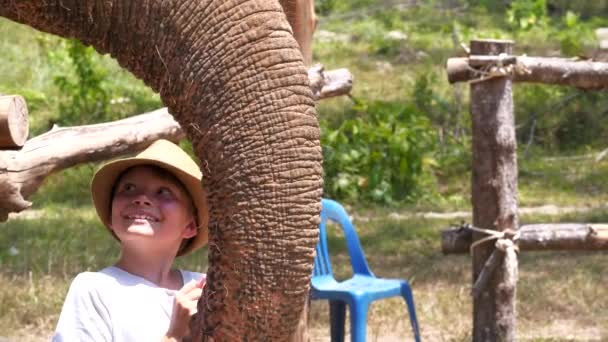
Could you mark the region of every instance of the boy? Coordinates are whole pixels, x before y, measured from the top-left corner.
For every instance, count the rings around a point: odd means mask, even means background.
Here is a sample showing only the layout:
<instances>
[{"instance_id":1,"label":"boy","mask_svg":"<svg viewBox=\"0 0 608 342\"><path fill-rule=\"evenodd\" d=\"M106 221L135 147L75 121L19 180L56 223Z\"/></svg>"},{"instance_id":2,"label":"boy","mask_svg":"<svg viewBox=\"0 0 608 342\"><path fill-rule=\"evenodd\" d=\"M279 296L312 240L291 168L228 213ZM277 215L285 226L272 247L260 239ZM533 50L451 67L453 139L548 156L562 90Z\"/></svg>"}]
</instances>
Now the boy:
<instances>
[{"instance_id":1,"label":"boy","mask_svg":"<svg viewBox=\"0 0 608 342\"><path fill-rule=\"evenodd\" d=\"M93 200L98 216L112 235L119 241L121 253L117 263L98 272L85 272L78 275L72 282L62 309L53 341L180 341L189 334L189 323L191 316L195 314L206 276L199 273L177 270L172 267L175 258L193 251L208 242L206 197L201 184L202 175L197 165L181 148L166 140L159 140L134 157L114 161L105 165L94 175L91 186Z\"/></svg>"}]
</instances>

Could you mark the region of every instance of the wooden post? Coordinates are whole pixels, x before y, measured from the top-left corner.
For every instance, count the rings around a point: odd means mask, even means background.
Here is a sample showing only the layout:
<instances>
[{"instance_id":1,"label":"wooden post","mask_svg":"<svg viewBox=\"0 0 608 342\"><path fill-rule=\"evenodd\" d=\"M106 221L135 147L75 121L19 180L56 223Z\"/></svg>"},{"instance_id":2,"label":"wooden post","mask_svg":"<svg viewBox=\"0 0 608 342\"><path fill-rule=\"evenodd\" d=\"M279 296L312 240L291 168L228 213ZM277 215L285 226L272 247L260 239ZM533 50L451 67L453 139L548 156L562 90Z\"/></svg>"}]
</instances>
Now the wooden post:
<instances>
[{"instance_id":1,"label":"wooden post","mask_svg":"<svg viewBox=\"0 0 608 342\"><path fill-rule=\"evenodd\" d=\"M28 112L25 100L20 95L4 95L0 97L0 148L16 148L23 146L27 138L29 131Z\"/></svg>"},{"instance_id":2,"label":"wooden post","mask_svg":"<svg viewBox=\"0 0 608 342\"><path fill-rule=\"evenodd\" d=\"M473 224L477 227L501 231L508 229L518 230L517 201L517 169L515 133L513 109L512 82L509 77L496 77L480 82L472 83L470 87L473 134L472 141L472 190ZM515 341L515 313L516 281L507 278L517 274L517 258L515 261L507 263L502 262L491 277L487 287L479 291L479 295L474 298L473 306L474 325L473 330L473 341ZM502 53L511 54L513 42L497 40L473 40L470 47L472 55L498 55ZM478 278L487 260L495 249L494 240L477 246L473 253L473 283ZM487 236L476 232L473 237L474 241Z\"/></svg>"}]
</instances>

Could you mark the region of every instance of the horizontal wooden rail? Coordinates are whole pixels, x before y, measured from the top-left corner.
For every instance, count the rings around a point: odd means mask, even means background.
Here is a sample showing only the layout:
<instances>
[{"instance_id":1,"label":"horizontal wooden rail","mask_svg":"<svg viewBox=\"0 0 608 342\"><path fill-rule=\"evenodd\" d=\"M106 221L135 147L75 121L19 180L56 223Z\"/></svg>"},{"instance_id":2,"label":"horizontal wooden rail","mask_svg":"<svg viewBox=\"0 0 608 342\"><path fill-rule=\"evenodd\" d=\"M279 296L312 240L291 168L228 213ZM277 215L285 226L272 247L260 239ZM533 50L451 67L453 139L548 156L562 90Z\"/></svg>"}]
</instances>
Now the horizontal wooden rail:
<instances>
[{"instance_id":1,"label":"horizontal wooden rail","mask_svg":"<svg viewBox=\"0 0 608 342\"><path fill-rule=\"evenodd\" d=\"M558 223L554 224L534 224L521 226L519 230L520 235L518 242L520 250L525 251L570 250L608 250L608 224L563 223ZM452 228L442 232L442 252L445 254L457 254L468 253L472 242L472 231L465 228Z\"/></svg>"},{"instance_id":2,"label":"horizontal wooden rail","mask_svg":"<svg viewBox=\"0 0 608 342\"><path fill-rule=\"evenodd\" d=\"M572 86L584 89L600 89L608 87L608 63L577 59L565 58L549 58L505 55L499 56L479 56L473 55L468 57L450 58L447 63L448 82L452 83L480 79L486 77L510 75L515 82L525 82Z\"/></svg>"}]
</instances>

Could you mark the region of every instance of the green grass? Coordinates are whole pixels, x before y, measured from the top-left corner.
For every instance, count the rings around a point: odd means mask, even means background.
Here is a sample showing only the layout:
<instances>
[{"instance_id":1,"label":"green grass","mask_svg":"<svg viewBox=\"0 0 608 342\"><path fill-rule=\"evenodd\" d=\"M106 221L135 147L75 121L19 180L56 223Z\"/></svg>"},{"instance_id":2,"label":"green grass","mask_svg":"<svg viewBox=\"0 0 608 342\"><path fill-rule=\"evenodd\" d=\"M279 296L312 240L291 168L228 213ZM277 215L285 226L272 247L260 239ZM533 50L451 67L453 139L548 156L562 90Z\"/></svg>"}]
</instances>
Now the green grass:
<instances>
[{"instance_id":1,"label":"green grass","mask_svg":"<svg viewBox=\"0 0 608 342\"><path fill-rule=\"evenodd\" d=\"M31 328L46 334L54 327L70 279L78 272L99 269L114 262L118 254L117 244L105 231L96 218L92 208L85 206L74 208L67 207L45 208L42 216L32 219L14 219L1 226L0 246L7 246L0 251L0 284L3 290L0 296L0 303L6 309L0 315L0 327L10 334L18 335ZM468 294L470 287L470 257L465 255L443 256L440 251L440 231L453 223L448 220L414 218L408 219L387 217L385 208L367 208L366 216L355 216L355 224L371 268L380 277L409 278L414 290L420 322L427 340L460 341L469 339L471 300ZM535 340L560 340L552 329L566 329L575 336L588 330L606 334L604 328L608 322L608 291L604 285L608 280L608 254L604 252L539 252L522 254L520 258L520 280L518 286L518 321L520 333ZM409 335L409 328L405 322L406 308L400 300L394 299L374 304L370 312L370 340L375 336L381 341L387 330L402 338ZM335 225L329 225L329 242L334 270L339 278L347 278L351 273L341 235ZM521 218L525 223L571 221L608 222L608 213L604 210L596 210L588 213L562 216L528 215ZM311 313L311 334L320 337L326 335L327 325L326 304L314 302ZM201 270L206 268L205 254L205 250L179 262L180 267ZM20 252L16 255L10 255L9 250L13 246Z\"/></svg>"},{"instance_id":2,"label":"green grass","mask_svg":"<svg viewBox=\"0 0 608 342\"><path fill-rule=\"evenodd\" d=\"M535 156L520 161L520 200L522 206L534 206L549 203L561 205L594 206L605 204L608 199L608 162L595 162L593 156L583 160L577 159L551 159Z\"/></svg>"}]
</instances>

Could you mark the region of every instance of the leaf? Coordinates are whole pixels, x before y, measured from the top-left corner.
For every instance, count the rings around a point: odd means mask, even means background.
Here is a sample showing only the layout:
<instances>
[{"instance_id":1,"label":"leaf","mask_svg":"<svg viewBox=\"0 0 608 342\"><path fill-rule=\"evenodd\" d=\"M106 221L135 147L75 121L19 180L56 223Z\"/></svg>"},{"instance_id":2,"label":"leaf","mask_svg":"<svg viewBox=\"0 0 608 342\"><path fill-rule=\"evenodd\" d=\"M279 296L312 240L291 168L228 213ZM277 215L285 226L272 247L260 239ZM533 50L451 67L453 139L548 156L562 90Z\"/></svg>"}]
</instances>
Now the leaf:
<instances>
[{"instance_id":1,"label":"leaf","mask_svg":"<svg viewBox=\"0 0 608 342\"><path fill-rule=\"evenodd\" d=\"M569 10L568 10L565 16L565 23L566 27L570 28L574 28L578 23L579 16L575 13Z\"/></svg>"}]
</instances>

